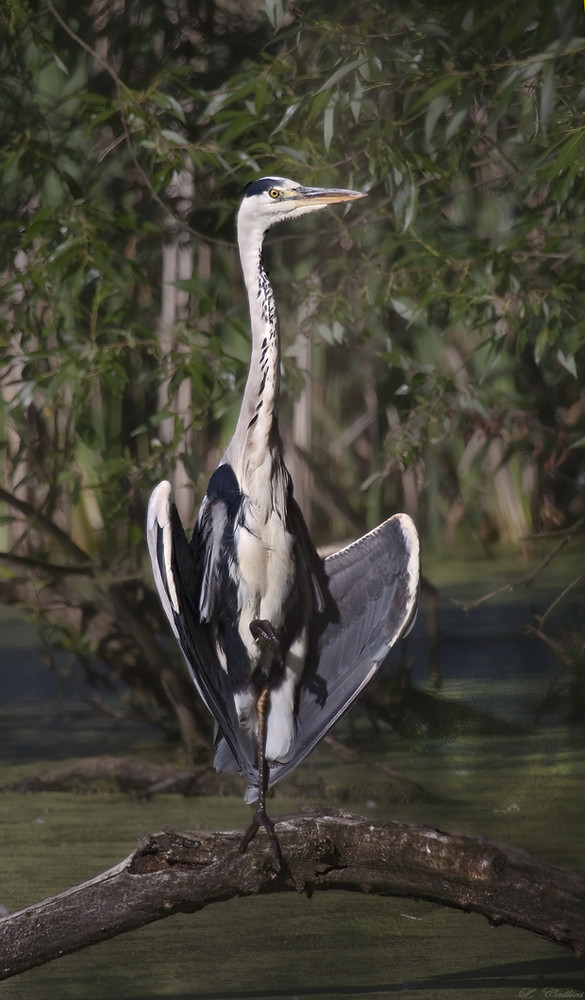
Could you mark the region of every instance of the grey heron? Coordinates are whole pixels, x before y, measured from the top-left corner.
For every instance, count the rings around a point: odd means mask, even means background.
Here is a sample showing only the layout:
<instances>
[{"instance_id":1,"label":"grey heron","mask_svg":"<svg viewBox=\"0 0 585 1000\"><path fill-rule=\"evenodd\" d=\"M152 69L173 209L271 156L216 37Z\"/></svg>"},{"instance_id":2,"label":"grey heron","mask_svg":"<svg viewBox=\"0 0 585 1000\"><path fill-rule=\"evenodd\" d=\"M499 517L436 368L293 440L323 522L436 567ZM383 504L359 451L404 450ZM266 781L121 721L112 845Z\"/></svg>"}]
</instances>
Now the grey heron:
<instances>
[{"instance_id":1,"label":"grey heron","mask_svg":"<svg viewBox=\"0 0 585 1000\"><path fill-rule=\"evenodd\" d=\"M216 722L214 766L219 770L242 772L251 782L245 800L259 799L256 814L240 846L244 851L261 823L266 828L279 861L279 848L264 803L267 789L295 767L345 712L380 667L390 648L411 626L416 612L419 584L419 544L412 518L398 513L354 543L321 561L293 495L291 478L285 464L278 426L280 343L274 295L261 258L266 231L277 222L364 196L358 191L307 187L284 177L264 177L247 186L237 217L238 244L251 321L251 361L235 432L207 488L190 543L186 538L167 482L160 482L150 498L147 528L148 545L160 599L200 695Z\"/></svg>"}]
</instances>

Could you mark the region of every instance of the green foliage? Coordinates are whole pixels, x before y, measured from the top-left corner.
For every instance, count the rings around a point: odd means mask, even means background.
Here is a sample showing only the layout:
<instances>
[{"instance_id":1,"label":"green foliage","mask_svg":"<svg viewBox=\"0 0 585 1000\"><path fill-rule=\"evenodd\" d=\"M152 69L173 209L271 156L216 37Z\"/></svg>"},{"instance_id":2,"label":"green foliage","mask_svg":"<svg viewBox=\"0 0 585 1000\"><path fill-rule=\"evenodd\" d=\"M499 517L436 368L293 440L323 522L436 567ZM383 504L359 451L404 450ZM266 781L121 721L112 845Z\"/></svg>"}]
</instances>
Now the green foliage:
<instances>
[{"instance_id":1,"label":"green foliage","mask_svg":"<svg viewBox=\"0 0 585 1000\"><path fill-rule=\"evenodd\" d=\"M270 251L286 342L284 419L301 387L293 365L299 347L293 319L310 286L317 298L313 346L315 476L340 513L315 513L318 540L368 524L405 504L404 469L417 469L419 522L439 539L457 501L476 532L483 516L495 517L486 449L496 439L525 515L524 528L565 522L580 512L583 476L584 237L583 14L574 3L409 3L361 5L265 2L252 17L220 2L182 8L149 2L115 8L14 1L0 13L2 344L2 423L8 483L33 491L46 517L66 508L78 543L105 563L141 559L144 501L151 485L183 456L201 491L207 473L204 456L228 437L248 364L247 321L235 254L233 215L241 187L260 172L367 189L365 202L296 231L276 233ZM211 276L182 278L176 287L189 295L188 315L176 325L170 356L158 339L162 246L170 232L182 232L209 252ZM168 376L170 394L186 379L193 385L191 411L175 423L171 442L161 442L160 378ZM194 174L194 195L186 210L171 181L188 162ZM502 536L519 534L498 520Z\"/></svg>"}]
</instances>

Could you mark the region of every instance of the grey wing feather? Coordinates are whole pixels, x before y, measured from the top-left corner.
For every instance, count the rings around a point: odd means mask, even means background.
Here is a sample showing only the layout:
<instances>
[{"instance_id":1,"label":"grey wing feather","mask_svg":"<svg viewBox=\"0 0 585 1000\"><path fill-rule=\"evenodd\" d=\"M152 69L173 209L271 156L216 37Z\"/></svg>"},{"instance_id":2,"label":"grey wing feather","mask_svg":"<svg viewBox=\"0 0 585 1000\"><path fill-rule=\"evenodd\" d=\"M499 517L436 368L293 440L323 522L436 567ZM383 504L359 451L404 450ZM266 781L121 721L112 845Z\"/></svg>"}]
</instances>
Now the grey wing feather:
<instances>
[{"instance_id":1,"label":"grey wing feather","mask_svg":"<svg viewBox=\"0 0 585 1000\"><path fill-rule=\"evenodd\" d=\"M418 535L410 516L398 514L355 542L324 560L326 605L323 615L315 616L308 659L299 692L294 754L286 763L273 765L270 770L270 786L278 781L299 763L351 705L379 669L392 646L411 629L417 611L420 576L420 556ZM221 741L215 763L229 769L230 748ZM257 794L252 784L245 798L250 802Z\"/></svg>"},{"instance_id":2,"label":"grey wing feather","mask_svg":"<svg viewBox=\"0 0 585 1000\"><path fill-rule=\"evenodd\" d=\"M275 767L270 777L276 782L298 764L352 704L379 669L391 648L412 627L418 606L420 578L420 553L418 536L412 518L399 513L355 542L326 559L324 565L332 605L324 623L315 621L309 658L300 689L294 757L285 764Z\"/></svg>"},{"instance_id":3,"label":"grey wing feather","mask_svg":"<svg viewBox=\"0 0 585 1000\"><path fill-rule=\"evenodd\" d=\"M202 581L202 571L187 540L172 498L171 488L169 482L161 482L154 491L149 502L147 525L147 538L155 582L163 608L182 651L199 694L216 721L221 737L221 745L225 744L235 765L230 770L236 769L246 774L252 784L257 784L256 751L252 738L239 726L226 672L222 668L216 653L210 628L201 618L200 608Z\"/></svg>"}]
</instances>

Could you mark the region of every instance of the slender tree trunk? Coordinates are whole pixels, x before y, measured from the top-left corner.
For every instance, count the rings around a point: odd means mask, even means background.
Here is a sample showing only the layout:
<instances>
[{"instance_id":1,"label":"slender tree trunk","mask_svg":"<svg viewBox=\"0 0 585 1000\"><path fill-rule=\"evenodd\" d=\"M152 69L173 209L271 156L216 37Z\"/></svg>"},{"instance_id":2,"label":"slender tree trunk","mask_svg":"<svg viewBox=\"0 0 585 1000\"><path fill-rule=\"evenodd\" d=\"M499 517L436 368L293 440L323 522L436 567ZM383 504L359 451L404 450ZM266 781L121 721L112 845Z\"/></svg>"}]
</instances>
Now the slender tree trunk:
<instances>
[{"instance_id":1,"label":"slender tree trunk","mask_svg":"<svg viewBox=\"0 0 585 1000\"><path fill-rule=\"evenodd\" d=\"M311 533L313 524L312 507L313 477L310 465L307 459L311 456L312 436L312 346L310 336L310 321L316 310L317 304L316 295L312 292L299 309L298 316L299 335L298 340L300 347L296 360L297 368L304 374L304 384L300 397L293 403L292 426L292 448L286 458L293 480L296 498ZM313 275L311 281L318 282L317 276Z\"/></svg>"},{"instance_id":2,"label":"slender tree trunk","mask_svg":"<svg viewBox=\"0 0 585 1000\"><path fill-rule=\"evenodd\" d=\"M168 365L173 348L178 323L187 318L189 293L176 287L174 283L179 280L186 280L192 277L194 256L189 232L177 228L175 220L171 218L168 223L169 237L162 250L161 310L159 323L161 344ZM184 440L190 431L191 387L189 380L183 380L174 394L170 396L170 382L173 373L169 371L159 387L159 410L170 409L170 414L160 423L159 434L164 443L171 443L175 437L175 420L180 422ZM182 461L178 460L170 474L173 487L175 503L183 523L189 523L193 518L194 498L193 486ZM177 215L186 218L193 204L194 192L194 176L192 164L186 162L185 168L175 175L169 193L178 199L176 207Z\"/></svg>"}]
</instances>

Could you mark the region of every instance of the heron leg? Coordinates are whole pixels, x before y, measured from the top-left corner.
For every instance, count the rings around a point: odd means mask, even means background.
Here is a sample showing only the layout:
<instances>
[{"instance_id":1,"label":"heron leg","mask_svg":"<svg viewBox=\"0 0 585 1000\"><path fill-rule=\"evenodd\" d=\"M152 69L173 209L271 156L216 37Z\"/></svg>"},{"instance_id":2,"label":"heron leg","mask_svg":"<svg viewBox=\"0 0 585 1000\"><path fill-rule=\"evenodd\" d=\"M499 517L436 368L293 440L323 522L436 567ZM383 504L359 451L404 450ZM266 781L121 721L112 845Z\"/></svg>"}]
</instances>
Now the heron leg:
<instances>
[{"instance_id":1,"label":"heron leg","mask_svg":"<svg viewBox=\"0 0 585 1000\"><path fill-rule=\"evenodd\" d=\"M269 767L265 756L268 714L270 706L270 687L266 683L262 688L257 700L258 726L258 777L259 791L257 808L252 821L240 843L240 850L243 854L260 827L263 826L269 837L278 868L282 870L284 866L282 855L277 837L274 831L274 825L266 812L265 803L269 777ZM275 659L281 659L280 646L275 630L268 620L255 620L250 625L250 629L255 639L265 642L271 650Z\"/></svg>"}]
</instances>

